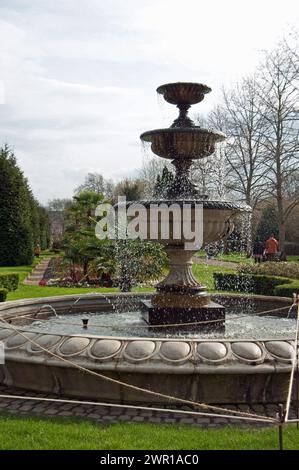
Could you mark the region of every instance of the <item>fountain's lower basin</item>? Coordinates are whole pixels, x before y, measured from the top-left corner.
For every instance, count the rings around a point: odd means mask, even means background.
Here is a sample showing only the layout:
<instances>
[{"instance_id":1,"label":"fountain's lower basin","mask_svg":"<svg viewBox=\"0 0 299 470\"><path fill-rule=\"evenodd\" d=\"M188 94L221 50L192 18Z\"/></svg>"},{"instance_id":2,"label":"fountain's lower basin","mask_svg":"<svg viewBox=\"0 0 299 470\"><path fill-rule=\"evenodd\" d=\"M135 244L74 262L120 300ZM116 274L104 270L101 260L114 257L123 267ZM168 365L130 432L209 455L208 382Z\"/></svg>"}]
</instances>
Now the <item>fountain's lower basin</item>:
<instances>
[{"instance_id":1,"label":"fountain's lower basin","mask_svg":"<svg viewBox=\"0 0 299 470\"><path fill-rule=\"evenodd\" d=\"M285 401L294 347L294 336L295 320L289 320L289 326L285 330L287 309L281 311L281 321L277 319L277 331L273 332L266 325L263 330L259 324L255 330L246 331L248 321L244 322L244 328L230 337L227 333L202 333L180 331L173 334L168 330L132 328L132 324L126 329L124 318L113 312L112 305L123 308L127 317L129 311L142 313L142 301L146 296L149 301L152 295L120 294L110 294L104 298L98 294L81 296L68 296L7 302L0 306L0 318L13 323L3 323L0 329L0 340L5 344L5 364L0 365L0 383L50 393L117 402L150 403L166 402L163 398L130 389L76 369L79 366L132 385L162 393L199 402L214 403L280 402ZM92 330L91 326L86 330L78 326L65 327L56 325L54 330L45 328L42 318L49 314L49 308L40 308L50 302L59 315L67 316L79 314L80 321L84 312L102 312L107 322L109 310L117 327ZM290 298L223 296L213 298L227 308L227 323L235 321L229 316L232 305L245 308L249 313L290 306ZM30 319L41 310L41 326L33 325ZM274 317L269 318L273 325ZM232 315L238 315L237 310ZM132 321L130 316L126 321Z\"/></svg>"}]
</instances>

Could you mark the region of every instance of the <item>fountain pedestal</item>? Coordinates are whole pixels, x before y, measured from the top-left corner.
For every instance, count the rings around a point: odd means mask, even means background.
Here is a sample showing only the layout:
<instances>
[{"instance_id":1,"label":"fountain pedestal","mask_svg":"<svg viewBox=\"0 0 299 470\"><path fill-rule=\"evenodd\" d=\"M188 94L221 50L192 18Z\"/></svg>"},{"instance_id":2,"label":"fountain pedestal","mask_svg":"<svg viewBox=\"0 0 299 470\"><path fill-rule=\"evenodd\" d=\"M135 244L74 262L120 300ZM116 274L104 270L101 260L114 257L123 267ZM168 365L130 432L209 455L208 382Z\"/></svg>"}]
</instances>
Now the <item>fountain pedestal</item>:
<instances>
[{"instance_id":1,"label":"fountain pedestal","mask_svg":"<svg viewBox=\"0 0 299 470\"><path fill-rule=\"evenodd\" d=\"M210 322L197 325L193 325L195 330L199 328L206 331L211 329L222 330L224 326L225 316L225 308L211 301L209 294L206 292L205 287L198 283L192 272L192 264L193 251L184 250L184 246L168 246L165 247L169 258L169 274L163 281L156 286L156 292L153 296L152 300L143 302L147 308L147 313L144 317L145 321L150 325L156 325L179 324L202 322Z\"/></svg>"},{"instance_id":2,"label":"fountain pedestal","mask_svg":"<svg viewBox=\"0 0 299 470\"><path fill-rule=\"evenodd\" d=\"M183 327L192 330L198 330L206 332L213 331L224 331L225 327L225 308L220 304L210 301L207 306L199 307L158 307L153 305L151 301L144 301L143 303L147 310L143 315L143 318L149 326L166 325L176 325L177 328Z\"/></svg>"}]
</instances>

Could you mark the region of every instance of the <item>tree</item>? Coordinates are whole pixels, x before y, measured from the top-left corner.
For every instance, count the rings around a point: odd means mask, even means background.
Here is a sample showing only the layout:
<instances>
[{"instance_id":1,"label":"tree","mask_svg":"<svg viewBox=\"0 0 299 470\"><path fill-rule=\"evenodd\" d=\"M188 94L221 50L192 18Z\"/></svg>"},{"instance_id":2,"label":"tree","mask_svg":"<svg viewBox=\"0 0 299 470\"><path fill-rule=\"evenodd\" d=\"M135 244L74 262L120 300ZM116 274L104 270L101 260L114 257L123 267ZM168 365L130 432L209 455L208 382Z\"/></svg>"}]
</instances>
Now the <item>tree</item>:
<instances>
[{"instance_id":1,"label":"tree","mask_svg":"<svg viewBox=\"0 0 299 470\"><path fill-rule=\"evenodd\" d=\"M50 211L62 212L72 204L72 200L68 198L55 198L55 199L48 201L47 208Z\"/></svg>"},{"instance_id":2,"label":"tree","mask_svg":"<svg viewBox=\"0 0 299 470\"><path fill-rule=\"evenodd\" d=\"M221 148L227 165L226 176L226 182L227 190L232 191L238 198L254 208L259 201L267 194L268 188L265 183L264 170L265 172L264 157L265 153L264 142L264 132L266 124L264 117L260 112L260 100L257 93L257 83L255 77L244 79L231 90L227 90L223 89L222 96L222 104L214 109L209 116L209 124L222 131L227 135L226 145Z\"/></svg>"},{"instance_id":3,"label":"tree","mask_svg":"<svg viewBox=\"0 0 299 470\"><path fill-rule=\"evenodd\" d=\"M298 178L291 199L288 186L294 183L294 176L298 175L299 153L298 105L299 99L298 78L298 65L294 59L296 52L290 54L290 48L284 40L275 50L265 53L264 61L260 68L258 93L261 104L259 112L266 123L266 127L263 132L264 146L266 151L264 162L267 177L276 201L279 232L279 243L283 256L285 251L286 227L287 220L294 209L299 203Z\"/></svg>"},{"instance_id":4,"label":"tree","mask_svg":"<svg viewBox=\"0 0 299 470\"><path fill-rule=\"evenodd\" d=\"M40 244L42 250L49 248L51 240L51 223L50 219L49 214L46 208L37 203L37 208L39 227L39 242L36 242Z\"/></svg>"},{"instance_id":5,"label":"tree","mask_svg":"<svg viewBox=\"0 0 299 470\"><path fill-rule=\"evenodd\" d=\"M88 173L83 184L76 188L75 193L78 194L84 191L88 191L103 195L106 199L110 199L113 193L114 187L112 180L106 180L101 174L94 172L96 173Z\"/></svg>"},{"instance_id":6,"label":"tree","mask_svg":"<svg viewBox=\"0 0 299 470\"><path fill-rule=\"evenodd\" d=\"M5 265L12 266L24 264L31 264L33 257L33 231L31 213L32 195L27 182L17 164L15 156L11 149L6 144L0 151L0 265Z\"/></svg>"},{"instance_id":7,"label":"tree","mask_svg":"<svg viewBox=\"0 0 299 470\"><path fill-rule=\"evenodd\" d=\"M103 195L90 191L84 191L74 196L72 205L65 210L67 223L63 243L66 258L71 261L73 272L77 264L82 269L83 277L88 279L89 269L91 263L98 257L104 256L105 244L105 240L100 240L95 237L95 210L98 204L104 202Z\"/></svg>"},{"instance_id":8,"label":"tree","mask_svg":"<svg viewBox=\"0 0 299 470\"><path fill-rule=\"evenodd\" d=\"M122 196L126 197L127 201L137 201L143 198L144 194L144 181L137 179L132 179L126 178L118 183L115 188L113 196L113 199L116 203L118 196Z\"/></svg>"},{"instance_id":9,"label":"tree","mask_svg":"<svg viewBox=\"0 0 299 470\"><path fill-rule=\"evenodd\" d=\"M163 159L157 157L153 157L148 159L144 160L141 168L138 173L138 179L143 181L144 187L144 193L145 197L149 198L153 197L158 176L160 177L165 166L171 172L172 164L166 161Z\"/></svg>"},{"instance_id":10,"label":"tree","mask_svg":"<svg viewBox=\"0 0 299 470\"><path fill-rule=\"evenodd\" d=\"M273 233L277 238L279 233L278 226L278 219L277 210L275 204L273 202L266 205L262 211L260 219L256 229L257 235L256 235L261 241L265 242L269 237Z\"/></svg>"},{"instance_id":11,"label":"tree","mask_svg":"<svg viewBox=\"0 0 299 470\"><path fill-rule=\"evenodd\" d=\"M51 225L51 230L50 237L52 245L52 249L59 251L62 247L62 240L65 230L65 222L66 224L65 216L66 212L64 211L72 205L72 199L66 198L58 199L60 198L55 198L55 199L48 201L47 210Z\"/></svg>"},{"instance_id":12,"label":"tree","mask_svg":"<svg viewBox=\"0 0 299 470\"><path fill-rule=\"evenodd\" d=\"M169 170L167 166L165 166L164 165L161 176L159 173L157 176L153 194L154 198L163 198L167 197L167 195L169 188L173 182L174 178L173 172Z\"/></svg>"}]
</instances>

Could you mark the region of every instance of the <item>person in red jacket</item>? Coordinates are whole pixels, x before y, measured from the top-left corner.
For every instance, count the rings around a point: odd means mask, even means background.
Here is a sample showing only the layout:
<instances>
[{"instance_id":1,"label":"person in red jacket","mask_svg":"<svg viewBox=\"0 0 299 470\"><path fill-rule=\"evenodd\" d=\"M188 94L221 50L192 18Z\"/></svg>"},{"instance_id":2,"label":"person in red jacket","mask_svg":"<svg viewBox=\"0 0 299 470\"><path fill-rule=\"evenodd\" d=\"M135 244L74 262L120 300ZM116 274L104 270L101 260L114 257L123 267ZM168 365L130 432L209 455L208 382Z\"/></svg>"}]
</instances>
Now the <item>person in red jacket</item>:
<instances>
[{"instance_id":1,"label":"person in red jacket","mask_svg":"<svg viewBox=\"0 0 299 470\"><path fill-rule=\"evenodd\" d=\"M266 248L266 252L267 260L273 260L277 254L278 252L278 242L275 238L274 234L271 234L267 241L266 242L265 246Z\"/></svg>"}]
</instances>

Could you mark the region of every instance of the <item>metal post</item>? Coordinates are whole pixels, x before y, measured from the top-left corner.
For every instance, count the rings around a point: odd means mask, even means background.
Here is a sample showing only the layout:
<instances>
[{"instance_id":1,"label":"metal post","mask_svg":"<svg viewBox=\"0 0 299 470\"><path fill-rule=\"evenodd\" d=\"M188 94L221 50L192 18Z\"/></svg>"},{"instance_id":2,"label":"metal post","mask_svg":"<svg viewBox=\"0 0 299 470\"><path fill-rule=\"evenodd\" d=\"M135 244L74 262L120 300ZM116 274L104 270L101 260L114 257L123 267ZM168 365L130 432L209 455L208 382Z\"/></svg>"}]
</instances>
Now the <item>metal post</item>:
<instances>
[{"instance_id":1,"label":"metal post","mask_svg":"<svg viewBox=\"0 0 299 470\"><path fill-rule=\"evenodd\" d=\"M295 344L296 350L297 365L296 366L296 394L297 412L297 420L298 420L296 424L297 430L299 430L299 367L298 348L298 344Z\"/></svg>"},{"instance_id":2,"label":"metal post","mask_svg":"<svg viewBox=\"0 0 299 470\"><path fill-rule=\"evenodd\" d=\"M283 451L283 430L284 416L284 412L283 405L281 404L279 404L279 410L277 414L277 417L279 421L278 427L279 437L279 450Z\"/></svg>"}]
</instances>

